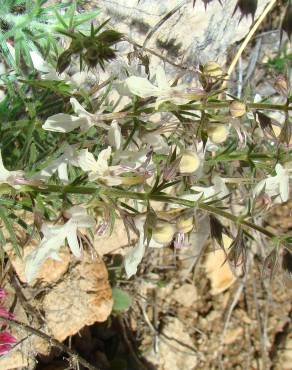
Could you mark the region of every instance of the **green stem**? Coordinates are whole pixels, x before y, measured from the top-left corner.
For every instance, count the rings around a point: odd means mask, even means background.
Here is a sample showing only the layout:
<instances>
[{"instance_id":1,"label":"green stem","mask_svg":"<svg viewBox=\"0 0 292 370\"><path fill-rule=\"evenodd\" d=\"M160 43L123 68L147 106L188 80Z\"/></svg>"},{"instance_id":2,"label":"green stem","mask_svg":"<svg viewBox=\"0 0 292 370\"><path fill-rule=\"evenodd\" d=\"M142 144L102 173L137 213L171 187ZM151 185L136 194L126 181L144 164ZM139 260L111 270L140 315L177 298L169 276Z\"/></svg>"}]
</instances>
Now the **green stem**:
<instances>
[{"instance_id":1,"label":"green stem","mask_svg":"<svg viewBox=\"0 0 292 370\"><path fill-rule=\"evenodd\" d=\"M32 191L37 191L43 193L53 192L77 194L95 194L100 196L104 195L105 196L117 198L141 200L143 201L150 200L167 203L171 203L188 207L196 207L200 209L216 215L221 216L234 222L234 223L242 225L255 230L270 238L276 237L276 235L262 227L256 224L236 216L219 208L214 207L205 203L187 200L168 196L163 194L139 193L137 192L125 191L121 189L102 187L104 188L77 187L70 185L65 186L55 185L47 185L42 187L32 186L24 186L22 190L27 192Z\"/></svg>"},{"instance_id":2,"label":"green stem","mask_svg":"<svg viewBox=\"0 0 292 370\"><path fill-rule=\"evenodd\" d=\"M211 102L203 104L185 104L180 106L181 109L186 110L197 110L216 109L229 108L231 101L229 102L225 101L227 102ZM255 109L266 110L271 110L288 111L292 110L292 106L288 106L285 104L280 104L260 103L248 103L246 104L247 110Z\"/></svg>"}]
</instances>

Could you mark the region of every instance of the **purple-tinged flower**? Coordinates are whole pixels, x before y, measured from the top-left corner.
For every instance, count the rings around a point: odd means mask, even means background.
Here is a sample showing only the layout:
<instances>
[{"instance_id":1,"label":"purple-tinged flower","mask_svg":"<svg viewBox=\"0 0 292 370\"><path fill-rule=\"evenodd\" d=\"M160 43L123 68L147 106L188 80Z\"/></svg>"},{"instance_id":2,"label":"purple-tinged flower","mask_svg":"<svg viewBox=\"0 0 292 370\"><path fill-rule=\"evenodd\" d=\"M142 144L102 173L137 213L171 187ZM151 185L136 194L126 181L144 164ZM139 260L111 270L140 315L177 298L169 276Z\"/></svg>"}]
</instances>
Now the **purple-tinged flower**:
<instances>
[{"instance_id":1,"label":"purple-tinged flower","mask_svg":"<svg viewBox=\"0 0 292 370\"><path fill-rule=\"evenodd\" d=\"M180 232L179 231L176 235L174 242L174 247L177 249L181 249L184 245L185 237L185 233Z\"/></svg>"},{"instance_id":2,"label":"purple-tinged flower","mask_svg":"<svg viewBox=\"0 0 292 370\"><path fill-rule=\"evenodd\" d=\"M13 344L17 342L17 339L12 335L8 332L5 331L1 332L0 333L0 355L4 355L8 353L11 349L13 346Z\"/></svg>"},{"instance_id":3,"label":"purple-tinged flower","mask_svg":"<svg viewBox=\"0 0 292 370\"><path fill-rule=\"evenodd\" d=\"M11 319L15 318L14 314L8 311L7 309L2 306L0 306L0 319L6 318Z\"/></svg>"},{"instance_id":4,"label":"purple-tinged flower","mask_svg":"<svg viewBox=\"0 0 292 370\"><path fill-rule=\"evenodd\" d=\"M6 298L7 294L4 289L0 288L0 300L3 300L1 299Z\"/></svg>"}]
</instances>

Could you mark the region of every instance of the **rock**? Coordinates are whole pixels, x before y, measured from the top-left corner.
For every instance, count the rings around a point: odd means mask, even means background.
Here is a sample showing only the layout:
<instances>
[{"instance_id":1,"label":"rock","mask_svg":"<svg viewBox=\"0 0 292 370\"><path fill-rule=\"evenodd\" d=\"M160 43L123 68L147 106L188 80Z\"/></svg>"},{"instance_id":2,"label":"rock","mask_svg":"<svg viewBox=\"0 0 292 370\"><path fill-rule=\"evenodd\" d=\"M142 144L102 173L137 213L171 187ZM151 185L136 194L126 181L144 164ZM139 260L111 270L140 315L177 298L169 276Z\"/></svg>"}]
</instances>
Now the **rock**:
<instances>
[{"instance_id":1,"label":"rock","mask_svg":"<svg viewBox=\"0 0 292 370\"><path fill-rule=\"evenodd\" d=\"M125 255L125 249L129 244L128 240L127 235L123 221L119 218L117 218L114 225L113 230L110 236L107 234L103 236L94 235L94 247L99 256L102 256L106 254L118 254ZM131 242L137 240L137 236L135 236L133 232L130 232Z\"/></svg>"},{"instance_id":2,"label":"rock","mask_svg":"<svg viewBox=\"0 0 292 370\"><path fill-rule=\"evenodd\" d=\"M196 368L197 361L197 357L191 348L194 347L192 340L182 322L175 318L169 318L169 320L165 327L163 328L161 338L159 342L159 349L157 355L153 351L145 356L147 360L154 365L156 370L176 370L187 369L191 370Z\"/></svg>"},{"instance_id":3,"label":"rock","mask_svg":"<svg viewBox=\"0 0 292 370\"><path fill-rule=\"evenodd\" d=\"M204 2L197 0L193 9L193 1L186 1L183 6L163 23L154 33L145 46L153 50L177 63L183 63L189 66L193 67L200 63L204 63L211 60L224 64L228 48L233 44L246 36L252 23L252 17L244 17L239 23L240 15L239 10L231 17L238 0L223 1L222 7L218 1L212 1L205 12ZM164 16L175 8L182 1L176 0L161 1L153 0L121 0L117 1L99 0L98 5L102 10L101 17L106 19L110 18L110 26L128 36L140 44L143 44L147 34ZM269 1L261 0L258 4L255 19L259 16ZM131 51L128 42L119 43L120 50L124 53ZM152 61L156 58L150 55L152 67L164 63L160 60ZM171 65L167 64L168 73L177 72ZM192 80L193 76L189 75L186 80Z\"/></svg>"},{"instance_id":4,"label":"rock","mask_svg":"<svg viewBox=\"0 0 292 370\"><path fill-rule=\"evenodd\" d=\"M75 334L86 325L91 325L96 322L104 322L111 313L113 303L111 289L108 280L108 274L104 263L101 259L92 260L88 254L84 254L83 259L74 266L61 282L56 285L44 298L43 303L43 308L47 326L49 331L57 340L62 341L68 337Z\"/></svg>"},{"instance_id":5,"label":"rock","mask_svg":"<svg viewBox=\"0 0 292 370\"><path fill-rule=\"evenodd\" d=\"M30 364L28 357L23 354L21 350L16 350L18 351L13 351L4 356L1 356L0 361L0 366L1 370L5 370L20 369L26 368L24 369L31 369L30 365L34 364L34 361Z\"/></svg>"},{"instance_id":6,"label":"rock","mask_svg":"<svg viewBox=\"0 0 292 370\"><path fill-rule=\"evenodd\" d=\"M191 284L184 284L173 292L172 298L180 304L184 306L185 307L191 307L193 304L198 298L197 290L195 286Z\"/></svg>"},{"instance_id":7,"label":"rock","mask_svg":"<svg viewBox=\"0 0 292 370\"><path fill-rule=\"evenodd\" d=\"M230 329L225 333L224 340L224 344L228 345L233 343L240 338L242 338L244 334L244 331L242 327L238 327L236 328Z\"/></svg>"},{"instance_id":8,"label":"rock","mask_svg":"<svg viewBox=\"0 0 292 370\"><path fill-rule=\"evenodd\" d=\"M36 277L39 281L40 280L45 283L53 283L58 281L64 274L67 270L69 266L70 260L70 252L67 246L63 246L60 251L59 254L61 261L57 261L52 259L47 259L39 270ZM34 249L39 245L39 242L35 240L31 240L29 244L22 249L23 254L21 258L16 255L12 249L6 250L10 257L10 260L19 278L23 283L27 283L25 275L25 257Z\"/></svg>"},{"instance_id":9,"label":"rock","mask_svg":"<svg viewBox=\"0 0 292 370\"><path fill-rule=\"evenodd\" d=\"M218 294L224 291L230 287L236 280L236 278L232 272L228 262L226 262L226 255L222 249L218 249L210 252L207 256L205 263L205 267L207 275L211 282L211 294L214 295ZM232 241L227 235L223 235L223 242L226 251L230 245Z\"/></svg>"}]
</instances>

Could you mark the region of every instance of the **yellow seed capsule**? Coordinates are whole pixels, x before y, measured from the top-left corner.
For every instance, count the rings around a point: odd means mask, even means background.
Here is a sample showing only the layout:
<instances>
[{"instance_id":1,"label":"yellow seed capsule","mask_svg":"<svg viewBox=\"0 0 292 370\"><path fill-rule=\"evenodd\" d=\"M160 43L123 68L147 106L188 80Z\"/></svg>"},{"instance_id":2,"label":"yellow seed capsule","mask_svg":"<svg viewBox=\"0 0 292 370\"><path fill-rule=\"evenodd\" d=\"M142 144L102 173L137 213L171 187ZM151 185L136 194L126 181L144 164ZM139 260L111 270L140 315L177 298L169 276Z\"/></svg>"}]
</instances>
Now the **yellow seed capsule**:
<instances>
[{"instance_id":1,"label":"yellow seed capsule","mask_svg":"<svg viewBox=\"0 0 292 370\"><path fill-rule=\"evenodd\" d=\"M211 77L217 78L222 76L223 75L223 71L219 64L213 61L208 61L203 67L203 72L206 76Z\"/></svg>"},{"instance_id":2,"label":"yellow seed capsule","mask_svg":"<svg viewBox=\"0 0 292 370\"><path fill-rule=\"evenodd\" d=\"M207 130L208 136L213 143L218 144L223 143L227 139L229 132L227 125L221 124L212 124L208 126Z\"/></svg>"},{"instance_id":3,"label":"yellow seed capsule","mask_svg":"<svg viewBox=\"0 0 292 370\"><path fill-rule=\"evenodd\" d=\"M200 159L197 153L190 151L186 151L182 153L181 159L179 165L179 171L182 173L192 173L196 171L199 168L200 164Z\"/></svg>"},{"instance_id":4,"label":"yellow seed capsule","mask_svg":"<svg viewBox=\"0 0 292 370\"><path fill-rule=\"evenodd\" d=\"M167 244L171 242L175 233L175 228L172 224L165 222L158 222L152 232L152 236L153 240L160 244Z\"/></svg>"},{"instance_id":5,"label":"yellow seed capsule","mask_svg":"<svg viewBox=\"0 0 292 370\"><path fill-rule=\"evenodd\" d=\"M233 118L237 118L243 116L246 112L246 105L239 101L235 100L231 102L230 107L230 113Z\"/></svg>"},{"instance_id":6,"label":"yellow seed capsule","mask_svg":"<svg viewBox=\"0 0 292 370\"><path fill-rule=\"evenodd\" d=\"M183 216L179 218L178 219L176 223L177 231L181 233L186 233L190 232L193 228L193 217L189 217Z\"/></svg>"}]
</instances>

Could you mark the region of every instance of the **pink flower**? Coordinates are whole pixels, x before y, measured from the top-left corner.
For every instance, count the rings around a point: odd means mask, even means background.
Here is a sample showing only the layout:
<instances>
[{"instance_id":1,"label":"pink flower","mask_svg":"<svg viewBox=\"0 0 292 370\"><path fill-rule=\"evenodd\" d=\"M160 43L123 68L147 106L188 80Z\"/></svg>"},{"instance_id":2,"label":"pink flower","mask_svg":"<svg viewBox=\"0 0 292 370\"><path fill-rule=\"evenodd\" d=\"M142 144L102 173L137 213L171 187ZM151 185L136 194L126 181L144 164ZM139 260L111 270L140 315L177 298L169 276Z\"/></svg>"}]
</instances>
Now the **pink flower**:
<instances>
[{"instance_id":1,"label":"pink flower","mask_svg":"<svg viewBox=\"0 0 292 370\"><path fill-rule=\"evenodd\" d=\"M1 306L0 307L0 319L2 318L6 318L11 319L15 318L14 314L9 312L7 309Z\"/></svg>"},{"instance_id":2,"label":"pink flower","mask_svg":"<svg viewBox=\"0 0 292 370\"><path fill-rule=\"evenodd\" d=\"M1 299L6 298L7 294L4 289L0 288L0 300L3 300Z\"/></svg>"},{"instance_id":3,"label":"pink flower","mask_svg":"<svg viewBox=\"0 0 292 370\"><path fill-rule=\"evenodd\" d=\"M13 344L17 342L17 339L8 332L4 331L2 332L0 332L0 355L2 355L6 354L10 351L13 346Z\"/></svg>"},{"instance_id":4,"label":"pink flower","mask_svg":"<svg viewBox=\"0 0 292 370\"><path fill-rule=\"evenodd\" d=\"M13 344L17 342L17 339L7 331L4 331L0 332L0 356L8 353L11 349L13 345ZM5 320L5 318L9 319L13 319L15 317L13 313L11 313L4 307L0 305L0 316L0 320L3 319ZM6 298L7 294L4 289L0 288L0 304L1 304L4 299ZM2 323L2 328L6 327L7 325L5 322L3 325Z\"/></svg>"}]
</instances>

